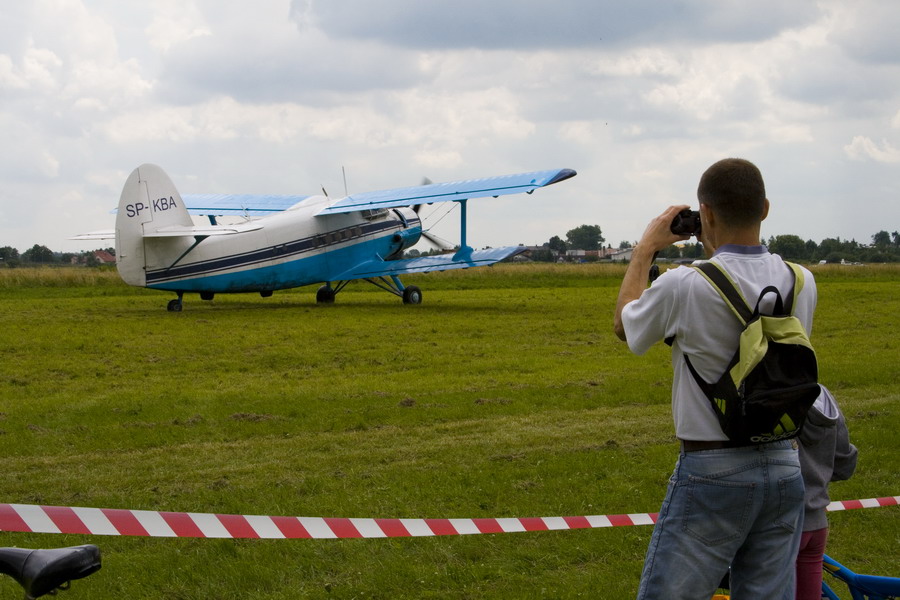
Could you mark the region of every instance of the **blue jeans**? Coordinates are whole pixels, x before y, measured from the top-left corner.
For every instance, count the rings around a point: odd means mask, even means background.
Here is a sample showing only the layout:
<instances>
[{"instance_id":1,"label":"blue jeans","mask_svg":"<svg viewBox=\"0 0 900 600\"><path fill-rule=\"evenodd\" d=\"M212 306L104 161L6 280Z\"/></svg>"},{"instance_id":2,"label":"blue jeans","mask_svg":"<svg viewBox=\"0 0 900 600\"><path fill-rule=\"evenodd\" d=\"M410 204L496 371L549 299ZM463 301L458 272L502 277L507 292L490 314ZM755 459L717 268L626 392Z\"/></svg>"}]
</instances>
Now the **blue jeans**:
<instances>
[{"instance_id":1,"label":"blue jeans","mask_svg":"<svg viewBox=\"0 0 900 600\"><path fill-rule=\"evenodd\" d=\"M681 453L673 474L647 552L637 600L709 600L731 566L731 600L793 600L795 561L802 532L804 489L797 450L792 441L781 441L757 446Z\"/></svg>"}]
</instances>

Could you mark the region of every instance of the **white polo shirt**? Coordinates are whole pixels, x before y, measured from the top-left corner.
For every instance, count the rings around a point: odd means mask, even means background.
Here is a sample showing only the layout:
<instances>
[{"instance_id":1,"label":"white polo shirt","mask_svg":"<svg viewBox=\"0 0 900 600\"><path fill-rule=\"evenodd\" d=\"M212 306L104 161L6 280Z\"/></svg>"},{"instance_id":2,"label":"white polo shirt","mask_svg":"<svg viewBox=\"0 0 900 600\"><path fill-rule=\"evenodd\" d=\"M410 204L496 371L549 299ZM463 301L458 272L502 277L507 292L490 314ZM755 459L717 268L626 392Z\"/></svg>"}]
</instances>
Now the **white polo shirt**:
<instances>
[{"instance_id":1,"label":"white polo shirt","mask_svg":"<svg viewBox=\"0 0 900 600\"><path fill-rule=\"evenodd\" d=\"M672 409L677 438L684 440L718 441L727 439L707 398L694 380L684 359L684 354L688 354L694 367L705 381L714 382L723 374L738 345L742 326L713 287L696 269L683 266L664 272L639 298L624 306L621 317L629 347L635 354L642 355L655 343L674 336L671 354L673 367ZM752 309L762 289L773 284L785 299L790 289L793 278L790 270L779 256L770 254L764 246L745 246L727 245L720 248L711 259L727 271ZM793 310L809 335L811 329L817 294L814 278L808 270L803 269L804 284ZM763 313L771 312L775 294L767 294L761 307Z\"/></svg>"}]
</instances>

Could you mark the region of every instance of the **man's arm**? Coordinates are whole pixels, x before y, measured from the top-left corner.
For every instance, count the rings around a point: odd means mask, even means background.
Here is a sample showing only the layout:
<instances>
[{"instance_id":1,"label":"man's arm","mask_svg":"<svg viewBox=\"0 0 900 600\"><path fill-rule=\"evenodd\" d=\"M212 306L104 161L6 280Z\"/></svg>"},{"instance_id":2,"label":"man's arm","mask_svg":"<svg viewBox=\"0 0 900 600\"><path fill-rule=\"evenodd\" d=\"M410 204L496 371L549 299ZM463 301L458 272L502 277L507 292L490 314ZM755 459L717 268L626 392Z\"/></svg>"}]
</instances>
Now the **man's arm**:
<instances>
[{"instance_id":1,"label":"man's arm","mask_svg":"<svg viewBox=\"0 0 900 600\"><path fill-rule=\"evenodd\" d=\"M655 251L639 243L634 249L631 260L628 266L619 291L615 312L614 329L620 340L626 341L626 336L621 317L624 306L640 297L647 285L648 273L653 261Z\"/></svg>"},{"instance_id":2,"label":"man's arm","mask_svg":"<svg viewBox=\"0 0 900 600\"><path fill-rule=\"evenodd\" d=\"M614 322L614 331L621 341L626 341L626 335L621 317L624 306L640 297L647 285L648 273L656 253L669 245L689 238L689 236L679 236L671 233L671 224L678 212L689 207L684 205L670 207L649 224L637 246L635 247L620 288L615 311Z\"/></svg>"}]
</instances>

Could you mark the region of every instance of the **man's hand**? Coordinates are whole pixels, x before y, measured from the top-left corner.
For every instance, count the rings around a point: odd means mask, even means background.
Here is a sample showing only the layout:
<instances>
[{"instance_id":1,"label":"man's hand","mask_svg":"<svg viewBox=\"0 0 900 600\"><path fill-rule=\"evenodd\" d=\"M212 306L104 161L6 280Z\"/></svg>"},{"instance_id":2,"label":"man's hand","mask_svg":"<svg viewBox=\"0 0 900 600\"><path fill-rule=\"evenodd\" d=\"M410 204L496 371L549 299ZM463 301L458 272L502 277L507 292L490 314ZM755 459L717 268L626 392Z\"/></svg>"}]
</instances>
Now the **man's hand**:
<instances>
[{"instance_id":1,"label":"man's hand","mask_svg":"<svg viewBox=\"0 0 900 600\"><path fill-rule=\"evenodd\" d=\"M671 206L650 222L637 246L635 247L620 289L614 317L614 328L616 335L625 342L626 336L621 317L622 310L628 303L638 298L646 287L647 274L657 252L678 241L688 240L691 236L679 236L671 232L671 225L677 214L682 210L690 207L686 205Z\"/></svg>"},{"instance_id":2,"label":"man's hand","mask_svg":"<svg viewBox=\"0 0 900 600\"><path fill-rule=\"evenodd\" d=\"M671 230L671 226L673 221L682 210L691 208L687 205L680 205L676 206L671 206L649 223L644 232L638 246L649 247L655 253L679 241L690 239L690 236L684 236L673 234Z\"/></svg>"}]
</instances>

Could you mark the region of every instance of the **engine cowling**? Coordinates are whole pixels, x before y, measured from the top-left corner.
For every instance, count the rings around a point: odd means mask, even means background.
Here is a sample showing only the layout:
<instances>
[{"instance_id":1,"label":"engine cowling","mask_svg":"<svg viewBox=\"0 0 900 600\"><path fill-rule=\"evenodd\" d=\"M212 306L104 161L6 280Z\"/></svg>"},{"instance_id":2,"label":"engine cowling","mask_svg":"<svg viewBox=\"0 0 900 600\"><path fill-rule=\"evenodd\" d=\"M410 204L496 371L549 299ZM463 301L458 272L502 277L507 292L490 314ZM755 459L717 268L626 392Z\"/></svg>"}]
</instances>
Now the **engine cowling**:
<instances>
[{"instance_id":1,"label":"engine cowling","mask_svg":"<svg viewBox=\"0 0 900 600\"><path fill-rule=\"evenodd\" d=\"M394 258L400 256L407 249L415 245L419 240L422 234L421 221L418 216L412 209L406 208L393 209L403 227L393 234L392 239L392 250L390 258Z\"/></svg>"}]
</instances>

